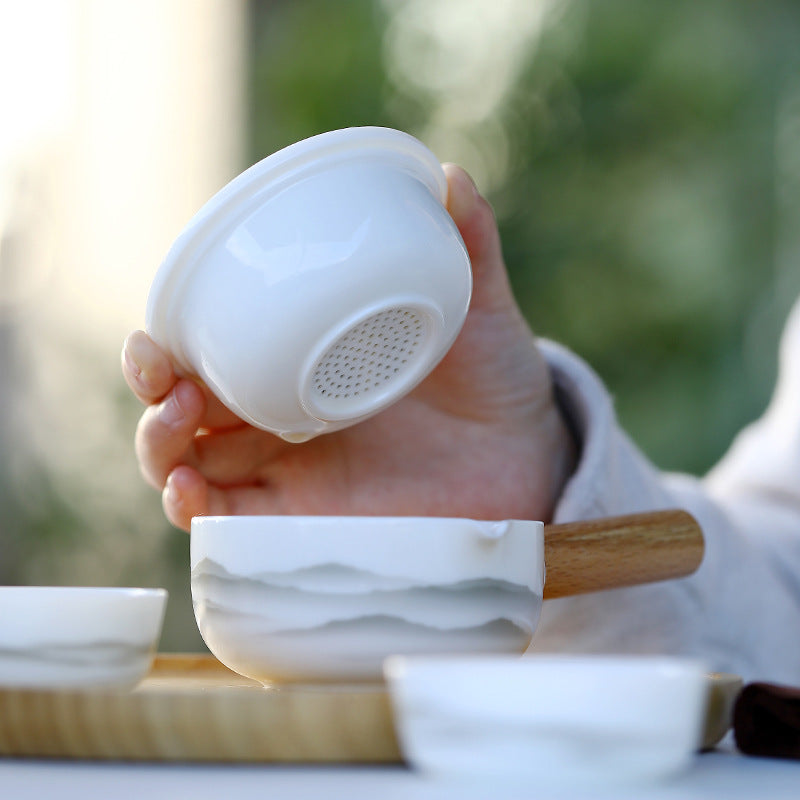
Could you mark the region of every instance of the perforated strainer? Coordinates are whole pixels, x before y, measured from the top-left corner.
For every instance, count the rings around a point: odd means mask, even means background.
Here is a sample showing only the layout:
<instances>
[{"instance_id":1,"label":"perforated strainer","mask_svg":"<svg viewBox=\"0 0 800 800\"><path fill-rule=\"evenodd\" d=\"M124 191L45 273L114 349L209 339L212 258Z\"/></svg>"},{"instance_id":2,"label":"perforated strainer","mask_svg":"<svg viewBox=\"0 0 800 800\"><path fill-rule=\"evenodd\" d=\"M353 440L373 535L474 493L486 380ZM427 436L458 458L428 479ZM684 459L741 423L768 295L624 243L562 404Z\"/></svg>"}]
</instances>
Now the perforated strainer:
<instances>
[{"instance_id":1,"label":"perforated strainer","mask_svg":"<svg viewBox=\"0 0 800 800\"><path fill-rule=\"evenodd\" d=\"M417 382L421 370L426 369L431 339L437 331L429 313L411 306L395 305L367 317L344 332L314 362L309 373L310 380L303 395L310 412L326 420L337 420L363 416L377 405L385 405L387 400L405 393L409 385Z\"/></svg>"},{"instance_id":2,"label":"perforated strainer","mask_svg":"<svg viewBox=\"0 0 800 800\"><path fill-rule=\"evenodd\" d=\"M445 208L446 180L437 158L414 137L385 128L350 128L313 137L266 158L235 179L201 209L174 244L156 276L148 299L147 326L153 338L167 350L182 371L199 376L232 411L252 424L296 442L353 424L385 408L416 386L447 352L464 322L471 292L471 268L463 241Z\"/></svg>"}]
</instances>

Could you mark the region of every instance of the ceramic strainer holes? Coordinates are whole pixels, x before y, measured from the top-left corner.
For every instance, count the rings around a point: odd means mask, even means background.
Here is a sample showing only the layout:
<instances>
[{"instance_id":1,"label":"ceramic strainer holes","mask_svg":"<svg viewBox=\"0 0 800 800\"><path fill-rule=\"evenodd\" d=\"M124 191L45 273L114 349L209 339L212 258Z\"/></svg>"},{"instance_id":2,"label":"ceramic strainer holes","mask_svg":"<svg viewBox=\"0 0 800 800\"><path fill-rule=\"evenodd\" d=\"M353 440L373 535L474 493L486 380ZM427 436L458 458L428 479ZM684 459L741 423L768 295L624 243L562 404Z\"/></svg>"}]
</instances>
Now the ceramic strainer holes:
<instances>
[{"instance_id":1,"label":"ceramic strainer holes","mask_svg":"<svg viewBox=\"0 0 800 800\"><path fill-rule=\"evenodd\" d=\"M318 361L312 372L311 388L315 404L323 408L343 410L350 406L359 406L369 403L371 395L384 391L406 371L419 355L425 339L426 325L420 313L410 308L397 307L388 309L369 317L348 331L331 346Z\"/></svg>"}]
</instances>

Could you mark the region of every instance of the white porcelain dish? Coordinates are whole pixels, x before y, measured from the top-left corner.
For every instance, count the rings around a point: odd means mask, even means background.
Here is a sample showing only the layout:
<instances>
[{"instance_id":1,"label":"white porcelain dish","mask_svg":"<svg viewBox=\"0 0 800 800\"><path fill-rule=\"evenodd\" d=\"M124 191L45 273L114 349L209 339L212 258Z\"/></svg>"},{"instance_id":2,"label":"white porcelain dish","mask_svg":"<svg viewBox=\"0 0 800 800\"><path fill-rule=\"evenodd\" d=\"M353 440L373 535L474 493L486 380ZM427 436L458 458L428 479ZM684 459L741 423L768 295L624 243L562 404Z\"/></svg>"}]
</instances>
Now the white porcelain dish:
<instances>
[{"instance_id":1,"label":"white porcelain dish","mask_svg":"<svg viewBox=\"0 0 800 800\"><path fill-rule=\"evenodd\" d=\"M461 237L445 208L447 185L440 163L428 149L408 134L386 128L366 127L333 131L301 141L264 159L234 179L199 211L170 249L153 282L147 304L147 327L153 339L170 352L182 371L201 377L223 403L249 423L298 442L358 422L391 404L418 384L446 353L464 323L471 292L471 265Z\"/></svg>"},{"instance_id":2,"label":"white porcelain dish","mask_svg":"<svg viewBox=\"0 0 800 800\"><path fill-rule=\"evenodd\" d=\"M453 653L522 653L529 644L539 616L544 579L543 524L529 521L482 522L466 519L398 517L200 517L193 519L191 537L191 584L195 616L203 639L216 657L233 670L260 681L380 681L383 661L390 654Z\"/></svg>"},{"instance_id":3,"label":"white porcelain dish","mask_svg":"<svg viewBox=\"0 0 800 800\"><path fill-rule=\"evenodd\" d=\"M0 590L0 687L55 689L79 688L84 689L123 688L134 686L148 671L160 636L167 596L165 589L88 587L2 586Z\"/></svg>"},{"instance_id":4,"label":"white porcelain dish","mask_svg":"<svg viewBox=\"0 0 800 800\"><path fill-rule=\"evenodd\" d=\"M701 741L708 687L704 666L692 660L657 656L527 655L520 658L499 657L394 657L386 661L385 672L390 690L401 748L407 761L428 775L454 780L527 781L531 787L609 788L659 781L679 772L689 764Z\"/></svg>"}]
</instances>

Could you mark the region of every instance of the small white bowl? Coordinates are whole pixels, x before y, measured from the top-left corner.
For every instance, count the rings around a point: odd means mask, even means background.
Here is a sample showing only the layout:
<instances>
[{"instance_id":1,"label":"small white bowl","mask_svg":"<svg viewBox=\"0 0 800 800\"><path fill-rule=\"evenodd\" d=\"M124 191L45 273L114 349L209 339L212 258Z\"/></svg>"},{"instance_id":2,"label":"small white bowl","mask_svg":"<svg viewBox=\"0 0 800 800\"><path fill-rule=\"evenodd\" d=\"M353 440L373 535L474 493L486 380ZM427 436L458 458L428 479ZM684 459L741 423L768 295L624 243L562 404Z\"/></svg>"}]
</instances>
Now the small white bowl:
<instances>
[{"instance_id":1,"label":"small white bowl","mask_svg":"<svg viewBox=\"0 0 800 800\"><path fill-rule=\"evenodd\" d=\"M356 423L386 407L416 386L446 353L464 323L471 292L471 265L460 234L445 208L447 185L440 163L428 149L408 134L386 128L366 127L332 131L292 145L264 159L234 179L200 210L171 248L153 282L147 304L147 329L186 373L200 376L224 404L247 422L295 442Z\"/></svg>"},{"instance_id":2,"label":"small white bowl","mask_svg":"<svg viewBox=\"0 0 800 800\"><path fill-rule=\"evenodd\" d=\"M385 665L401 748L408 761L426 774L451 779L529 780L529 786L602 788L656 781L679 772L689 764L700 743L707 697L707 679L703 666L693 660L652 656L585 656L531 655L516 659L506 657L390 658Z\"/></svg>"},{"instance_id":3,"label":"small white bowl","mask_svg":"<svg viewBox=\"0 0 800 800\"><path fill-rule=\"evenodd\" d=\"M165 589L94 587L2 586L0 590L0 686L22 688L125 688L134 686L149 670L161 630L167 597Z\"/></svg>"},{"instance_id":4,"label":"small white bowl","mask_svg":"<svg viewBox=\"0 0 800 800\"><path fill-rule=\"evenodd\" d=\"M532 521L483 522L466 519L398 517L196 517L191 524L191 582L194 610L201 635L214 655L234 671L260 681L381 681L383 659L393 654L489 652L522 653L529 644L540 613L543 584L543 525Z\"/></svg>"}]
</instances>

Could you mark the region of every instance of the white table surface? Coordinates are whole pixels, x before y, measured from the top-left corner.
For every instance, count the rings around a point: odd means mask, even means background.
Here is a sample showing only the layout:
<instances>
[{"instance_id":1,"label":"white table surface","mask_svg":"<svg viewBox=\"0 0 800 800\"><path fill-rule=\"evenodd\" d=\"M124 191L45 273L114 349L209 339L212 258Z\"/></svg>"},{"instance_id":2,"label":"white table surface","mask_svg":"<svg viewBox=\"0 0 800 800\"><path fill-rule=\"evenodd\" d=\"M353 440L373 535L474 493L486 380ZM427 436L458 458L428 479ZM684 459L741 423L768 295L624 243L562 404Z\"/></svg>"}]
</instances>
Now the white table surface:
<instances>
[{"instance_id":1,"label":"white table surface","mask_svg":"<svg viewBox=\"0 0 800 800\"><path fill-rule=\"evenodd\" d=\"M96 798L150 800L189 798L193 800L281 800L317 800L321 798L355 800L441 800L480 798L491 800L566 798L573 800L603 796L647 800L800 800L800 762L746 757L729 749L698 755L689 771L665 784L611 792L547 792L531 784L524 786L441 783L400 767L325 767L265 765L133 764L94 762L0 759L0 798L11 800L54 798L61 800L92 800Z\"/></svg>"}]
</instances>

